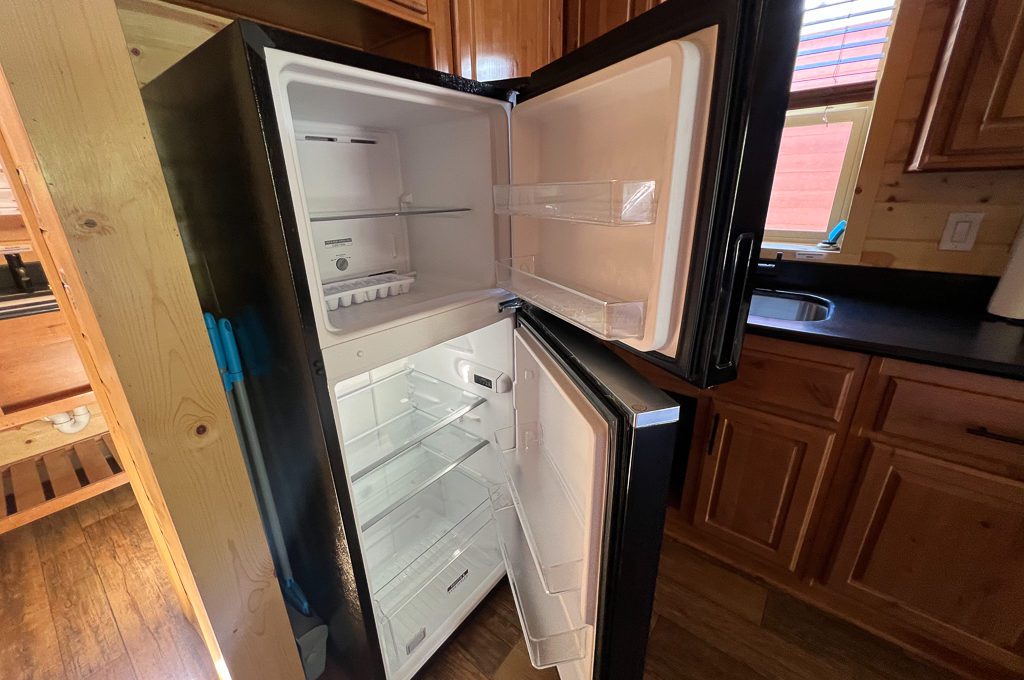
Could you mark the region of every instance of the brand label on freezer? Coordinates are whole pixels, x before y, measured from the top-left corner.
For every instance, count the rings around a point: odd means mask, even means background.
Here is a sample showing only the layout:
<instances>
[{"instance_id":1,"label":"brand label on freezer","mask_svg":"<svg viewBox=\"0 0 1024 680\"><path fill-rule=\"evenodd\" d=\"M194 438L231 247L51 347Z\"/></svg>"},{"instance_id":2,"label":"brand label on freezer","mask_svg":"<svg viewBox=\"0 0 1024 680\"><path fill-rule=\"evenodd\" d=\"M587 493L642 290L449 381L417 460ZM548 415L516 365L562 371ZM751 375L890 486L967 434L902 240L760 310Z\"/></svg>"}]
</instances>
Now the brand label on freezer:
<instances>
[{"instance_id":1,"label":"brand label on freezer","mask_svg":"<svg viewBox=\"0 0 1024 680\"><path fill-rule=\"evenodd\" d=\"M462 574L449 585L447 589L447 593L451 593L468 575L469 570L467 569L462 572Z\"/></svg>"},{"instance_id":2,"label":"brand label on freezer","mask_svg":"<svg viewBox=\"0 0 1024 680\"><path fill-rule=\"evenodd\" d=\"M344 238L330 239L324 241L324 245L331 248L340 246L351 245L353 241L353 239L349 237Z\"/></svg>"}]
</instances>

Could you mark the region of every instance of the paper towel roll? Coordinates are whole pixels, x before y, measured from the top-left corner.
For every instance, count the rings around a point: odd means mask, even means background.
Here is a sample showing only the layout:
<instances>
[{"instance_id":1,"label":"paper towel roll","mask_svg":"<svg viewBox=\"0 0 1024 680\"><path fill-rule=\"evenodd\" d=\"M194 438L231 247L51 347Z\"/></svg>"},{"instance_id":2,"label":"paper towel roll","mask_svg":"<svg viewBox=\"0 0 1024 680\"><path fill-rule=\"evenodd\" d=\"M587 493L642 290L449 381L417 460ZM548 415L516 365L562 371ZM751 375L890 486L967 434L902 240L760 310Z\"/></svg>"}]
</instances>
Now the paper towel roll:
<instances>
[{"instance_id":1,"label":"paper towel roll","mask_svg":"<svg viewBox=\"0 0 1024 680\"><path fill-rule=\"evenodd\" d=\"M1008 264L988 305L988 310L991 314L1014 319L1024 319L1024 224L1022 224L1015 239Z\"/></svg>"}]
</instances>

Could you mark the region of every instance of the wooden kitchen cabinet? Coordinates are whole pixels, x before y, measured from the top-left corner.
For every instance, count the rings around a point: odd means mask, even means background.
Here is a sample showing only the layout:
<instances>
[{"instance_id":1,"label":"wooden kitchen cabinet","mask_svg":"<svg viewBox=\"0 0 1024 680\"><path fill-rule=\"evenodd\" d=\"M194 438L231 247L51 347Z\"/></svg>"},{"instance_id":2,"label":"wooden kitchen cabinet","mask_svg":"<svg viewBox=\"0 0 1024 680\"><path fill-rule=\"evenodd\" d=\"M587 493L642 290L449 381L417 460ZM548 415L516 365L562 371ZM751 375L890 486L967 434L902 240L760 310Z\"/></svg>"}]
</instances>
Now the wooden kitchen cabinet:
<instances>
[{"instance_id":1,"label":"wooden kitchen cabinet","mask_svg":"<svg viewBox=\"0 0 1024 680\"><path fill-rule=\"evenodd\" d=\"M940 59L922 115L918 138L909 166L911 170L968 169L1024 167L1024 4L1019 0L958 0L954 8Z\"/></svg>"},{"instance_id":2,"label":"wooden kitchen cabinet","mask_svg":"<svg viewBox=\"0 0 1024 680\"><path fill-rule=\"evenodd\" d=\"M706 537L735 564L758 573L771 572L796 580L808 565L813 531L819 521L824 493L831 481L836 456L852 416L854 403L869 362L864 355L760 337L746 337L737 380L703 392L712 401L704 422L695 429L700 433L688 465L690 499L684 499L684 507L692 510L692 528L698 536Z\"/></svg>"},{"instance_id":3,"label":"wooden kitchen cabinet","mask_svg":"<svg viewBox=\"0 0 1024 680\"><path fill-rule=\"evenodd\" d=\"M990 679L1024 677L1024 382L756 336L746 338L737 380L713 389L687 392L674 379L653 369L643 373L660 387L698 398L700 406L691 445L681 508L668 510L666 532L678 540L968 677Z\"/></svg>"},{"instance_id":4,"label":"wooden kitchen cabinet","mask_svg":"<svg viewBox=\"0 0 1024 680\"><path fill-rule=\"evenodd\" d=\"M482 81L489 81L528 76L534 71L562 55L562 2L558 0L452 0L451 16L455 59L455 73L460 76Z\"/></svg>"},{"instance_id":5,"label":"wooden kitchen cabinet","mask_svg":"<svg viewBox=\"0 0 1024 680\"><path fill-rule=\"evenodd\" d=\"M694 522L695 527L758 558L789 571L796 571L803 560L806 539L820 496L836 437L831 430L716 400L712 417L712 430L702 462Z\"/></svg>"},{"instance_id":6,"label":"wooden kitchen cabinet","mask_svg":"<svg viewBox=\"0 0 1024 680\"><path fill-rule=\"evenodd\" d=\"M827 582L829 588L939 640L949 640L1020 673L1024 670L1024 482L942 460L926 453L871 442L863 477L855 494L849 521L837 544L834 564Z\"/></svg>"},{"instance_id":7,"label":"wooden kitchen cabinet","mask_svg":"<svg viewBox=\"0 0 1024 680\"><path fill-rule=\"evenodd\" d=\"M665 0L570 0L566 4L565 52L569 52L581 46L659 4Z\"/></svg>"}]
</instances>

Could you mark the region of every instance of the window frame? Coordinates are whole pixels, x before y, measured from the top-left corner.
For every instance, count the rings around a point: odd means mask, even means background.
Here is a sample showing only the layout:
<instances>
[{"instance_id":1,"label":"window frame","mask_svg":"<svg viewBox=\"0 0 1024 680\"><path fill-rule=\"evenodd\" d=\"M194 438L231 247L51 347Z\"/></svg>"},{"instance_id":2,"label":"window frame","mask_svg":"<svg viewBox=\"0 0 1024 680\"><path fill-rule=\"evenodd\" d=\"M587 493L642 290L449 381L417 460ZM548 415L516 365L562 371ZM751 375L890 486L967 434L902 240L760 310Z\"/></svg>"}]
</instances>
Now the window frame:
<instances>
[{"instance_id":1,"label":"window frame","mask_svg":"<svg viewBox=\"0 0 1024 680\"><path fill-rule=\"evenodd\" d=\"M798 109L787 111L785 128L822 124L824 117L829 122L852 122L852 128L841 168L840 177L833 200L828 222L820 231L801 231L772 229L766 226L764 232L764 241L768 243L813 246L826 237L828 233L839 221L848 217L855 193L862 158L867 138L867 133L873 109L873 100Z\"/></svg>"}]
</instances>

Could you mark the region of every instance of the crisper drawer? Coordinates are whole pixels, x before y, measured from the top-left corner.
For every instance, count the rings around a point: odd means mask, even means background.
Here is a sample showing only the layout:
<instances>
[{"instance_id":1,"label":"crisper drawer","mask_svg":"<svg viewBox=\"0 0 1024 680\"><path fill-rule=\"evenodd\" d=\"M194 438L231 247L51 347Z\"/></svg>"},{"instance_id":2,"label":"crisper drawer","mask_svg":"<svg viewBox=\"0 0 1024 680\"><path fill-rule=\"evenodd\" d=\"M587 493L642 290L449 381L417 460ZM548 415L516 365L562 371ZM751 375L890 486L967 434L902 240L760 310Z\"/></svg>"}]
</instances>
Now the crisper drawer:
<instances>
[{"instance_id":1,"label":"crisper drawer","mask_svg":"<svg viewBox=\"0 0 1024 680\"><path fill-rule=\"evenodd\" d=\"M376 592L374 598L379 617L383 646L393 669L400 668L414 652L482 587L487 585L502 566L502 559L490 505L484 502Z\"/></svg>"},{"instance_id":2,"label":"crisper drawer","mask_svg":"<svg viewBox=\"0 0 1024 680\"><path fill-rule=\"evenodd\" d=\"M498 527L499 539L530 659L534 667L543 668L584 658L589 650L589 638L592 627L584 622L580 613L580 590L549 594L545 589L515 508L509 505L502 507L496 495L491 495L495 506L494 514Z\"/></svg>"}]
</instances>

